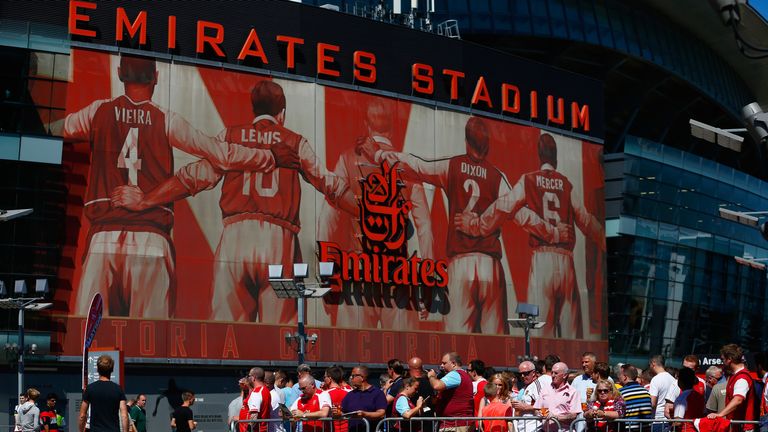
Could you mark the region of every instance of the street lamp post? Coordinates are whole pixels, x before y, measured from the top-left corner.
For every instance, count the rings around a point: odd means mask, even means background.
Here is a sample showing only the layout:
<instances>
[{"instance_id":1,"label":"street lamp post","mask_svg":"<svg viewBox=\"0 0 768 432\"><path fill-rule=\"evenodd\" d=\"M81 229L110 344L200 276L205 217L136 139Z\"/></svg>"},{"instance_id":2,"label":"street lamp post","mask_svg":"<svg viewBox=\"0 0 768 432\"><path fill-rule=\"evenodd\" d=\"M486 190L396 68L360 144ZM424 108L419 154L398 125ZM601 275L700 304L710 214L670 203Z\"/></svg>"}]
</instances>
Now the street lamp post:
<instances>
[{"instance_id":1,"label":"street lamp post","mask_svg":"<svg viewBox=\"0 0 768 432\"><path fill-rule=\"evenodd\" d=\"M39 300L43 300L43 297L36 297L34 298L12 298L0 299L0 309L18 309L18 361L17 365L18 371L18 390L17 395L24 393L24 360L26 349L24 339L24 325L25 311L30 310L37 311L46 309L51 307L53 303L38 303Z\"/></svg>"},{"instance_id":2,"label":"street lamp post","mask_svg":"<svg viewBox=\"0 0 768 432\"><path fill-rule=\"evenodd\" d=\"M519 303L516 308L519 318L511 318L506 321L514 328L521 328L524 330L525 338L525 356L526 360L531 359L530 346L530 330L542 328L547 322L537 321L536 318L539 314L539 309L538 305L523 303Z\"/></svg>"},{"instance_id":3,"label":"street lamp post","mask_svg":"<svg viewBox=\"0 0 768 432\"><path fill-rule=\"evenodd\" d=\"M316 334L307 337L305 326L305 306L306 298L319 298L330 291L329 280L333 273L333 262L319 262L319 269L320 282L304 282L308 275L309 264L303 263L293 263L293 278L283 278L283 265L269 265L269 281L278 298L295 298L297 302L298 323L297 321L297 334L287 334L286 339L289 343L295 340L298 344L298 363L303 364L305 359L307 342L316 343L318 338Z\"/></svg>"}]
</instances>

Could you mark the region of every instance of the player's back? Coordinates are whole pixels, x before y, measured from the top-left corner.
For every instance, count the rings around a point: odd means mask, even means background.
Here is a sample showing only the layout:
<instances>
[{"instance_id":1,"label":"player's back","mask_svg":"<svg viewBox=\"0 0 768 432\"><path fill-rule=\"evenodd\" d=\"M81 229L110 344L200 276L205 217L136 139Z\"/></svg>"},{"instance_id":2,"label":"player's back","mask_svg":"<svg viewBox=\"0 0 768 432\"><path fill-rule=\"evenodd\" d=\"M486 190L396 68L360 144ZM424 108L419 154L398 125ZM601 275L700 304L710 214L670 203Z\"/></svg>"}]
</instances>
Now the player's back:
<instances>
[{"instance_id":1,"label":"player's back","mask_svg":"<svg viewBox=\"0 0 768 432\"><path fill-rule=\"evenodd\" d=\"M571 200L572 184L564 175L553 169L544 169L525 174L524 179L526 205L548 223L554 226L560 223L571 225L575 222ZM575 244L575 239L555 244L551 244L531 234L529 238L529 243L532 247L545 246L552 246L565 249L572 250Z\"/></svg>"},{"instance_id":2,"label":"player's back","mask_svg":"<svg viewBox=\"0 0 768 432\"><path fill-rule=\"evenodd\" d=\"M229 218L241 215L262 218L297 232L300 228L299 213L301 194L298 171L290 169L278 168L268 173L256 172L229 171L225 174L220 205L225 224ZM297 151L303 138L294 132L280 125L270 116L256 117L252 124L229 127L226 132L226 141L236 143L252 148L268 149L273 145L286 144Z\"/></svg>"},{"instance_id":3,"label":"player's back","mask_svg":"<svg viewBox=\"0 0 768 432\"><path fill-rule=\"evenodd\" d=\"M134 185L146 192L153 189L173 175L173 156L167 133L165 113L150 101L135 103L125 96L121 96L100 105L92 118L90 139L92 150L92 157L85 212L92 225L92 231L123 229L157 230L168 234L173 224L172 203L140 212L135 212L110 206L110 194L117 186Z\"/></svg>"},{"instance_id":4,"label":"player's back","mask_svg":"<svg viewBox=\"0 0 768 432\"><path fill-rule=\"evenodd\" d=\"M503 177L500 171L492 164L486 160L475 161L466 155L453 157L449 162L447 192L449 204L449 226L447 242L447 253L449 257L465 253L484 253L497 258L501 258L501 247L499 239L500 230L496 230L486 237L473 237L456 230L453 220L456 213L471 212L482 214L498 198L500 185Z\"/></svg>"}]
</instances>

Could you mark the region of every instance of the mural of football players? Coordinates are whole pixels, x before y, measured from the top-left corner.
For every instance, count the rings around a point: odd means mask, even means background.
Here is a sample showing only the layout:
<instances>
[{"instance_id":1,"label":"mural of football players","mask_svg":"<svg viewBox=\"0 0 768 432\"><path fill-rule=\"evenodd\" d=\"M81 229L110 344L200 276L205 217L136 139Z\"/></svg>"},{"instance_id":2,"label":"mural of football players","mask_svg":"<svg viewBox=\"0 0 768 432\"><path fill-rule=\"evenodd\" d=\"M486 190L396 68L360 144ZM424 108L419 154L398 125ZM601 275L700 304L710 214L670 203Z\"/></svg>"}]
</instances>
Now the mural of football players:
<instances>
[{"instance_id":1,"label":"mural of football players","mask_svg":"<svg viewBox=\"0 0 768 432\"><path fill-rule=\"evenodd\" d=\"M361 151L377 162L385 160L392 164L400 161L404 168L406 177L442 188L447 193L449 210L449 223L446 247L448 258L448 298L450 309L445 319L446 332L478 332L496 334L508 333L506 319L507 312L505 276L501 261L502 253L499 226L481 236L472 236L458 230L454 223L454 215L473 212L481 213L500 197L508 193L509 188L506 178L487 158L490 146L489 132L484 120L478 117L470 117L465 126L465 154L437 161L427 161L409 154L393 152L380 148L373 140L368 140L360 146ZM539 236L555 241L569 237L566 230L561 230L547 222L533 212L519 207L521 211L516 217L520 225Z\"/></svg>"},{"instance_id":2,"label":"mural of football players","mask_svg":"<svg viewBox=\"0 0 768 432\"><path fill-rule=\"evenodd\" d=\"M251 91L252 109L255 117L251 123L228 127L217 138L257 149L272 149L278 146L287 146L299 155L299 169L277 169L265 172L239 171L221 172L205 159L185 166L176 176L145 195L122 196L118 204L136 210L185 197L213 187L223 178L220 202L224 227L214 258L214 279L212 319L228 321L256 321L264 323L288 323L296 319L295 301L277 298L268 281L268 264L283 264L290 273L291 264L301 260L296 238L301 228L299 217L301 198L299 175L340 208L350 213L357 213L356 201L344 179L330 173L318 162L313 149L304 137L284 127L286 112L286 99L282 87L273 81L264 80L257 83Z\"/></svg>"},{"instance_id":3,"label":"mural of football players","mask_svg":"<svg viewBox=\"0 0 768 432\"><path fill-rule=\"evenodd\" d=\"M418 318L418 303L408 287L391 287L387 285L368 283L345 284L341 293L333 293L326 296L325 309L331 317L331 325L350 328L362 327L367 328L391 328L414 329ZM321 211L318 226L318 238L337 242L341 249L354 252L362 252L362 235L359 218L359 214L349 215L326 204ZM419 255L423 258L432 258L432 236L430 214L422 184L407 181L402 191L402 198L411 203L410 215L418 239ZM365 120L367 135L359 140L372 140L382 150L395 151L391 141L393 135L395 106L377 98L367 106ZM362 196L361 181L370 174L381 170L380 166L358 152L356 146L351 146L347 151L341 154L334 171L336 175L347 180L355 196ZM402 315L398 319L398 310Z\"/></svg>"},{"instance_id":4,"label":"mural of football players","mask_svg":"<svg viewBox=\"0 0 768 432\"><path fill-rule=\"evenodd\" d=\"M86 314L92 297L98 291L104 296L109 315L155 318L167 318L173 314L169 307L174 282L174 254L170 233L173 223L173 208L172 204L148 206L139 213L111 205L112 194L122 187L150 190L173 176L172 146L205 159L219 169L226 170L234 168L268 172L281 163L292 167L297 165L298 158L287 153L282 160L269 150L249 148L224 142L200 133L180 116L151 102L159 76L154 59L122 55L117 72L125 93L112 99L97 100L81 110L68 115L61 124L51 126L62 128L61 135L68 141L88 141L93 150L84 212L90 223L90 228L76 305L76 313Z\"/></svg>"},{"instance_id":5,"label":"mural of football players","mask_svg":"<svg viewBox=\"0 0 768 432\"><path fill-rule=\"evenodd\" d=\"M538 139L538 155L541 166L539 170L524 174L510 192L491 205L480 215L465 213L454 217L458 229L481 238L498 229L504 219L524 205L551 224L563 224L571 227L575 224L586 236L604 250L605 246L603 225L579 203L572 199L573 186L566 176L557 171L557 145L552 135L543 132ZM577 284L573 258L575 238L550 240L531 233L529 243L534 250L529 278L529 294L543 293L543 301L540 307L547 312L546 323L545 336L583 339L583 325L579 292ZM567 302L570 307L571 321L567 327L562 326L561 316Z\"/></svg>"}]
</instances>

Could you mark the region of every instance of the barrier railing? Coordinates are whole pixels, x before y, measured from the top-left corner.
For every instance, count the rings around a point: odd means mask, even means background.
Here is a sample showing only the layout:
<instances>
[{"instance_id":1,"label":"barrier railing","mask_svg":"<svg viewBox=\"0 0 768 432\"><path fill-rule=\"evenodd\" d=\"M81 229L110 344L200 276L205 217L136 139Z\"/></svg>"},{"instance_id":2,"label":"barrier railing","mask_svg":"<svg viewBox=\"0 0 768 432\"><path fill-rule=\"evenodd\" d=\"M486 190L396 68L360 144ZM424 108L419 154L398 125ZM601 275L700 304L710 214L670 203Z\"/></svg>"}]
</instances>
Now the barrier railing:
<instances>
[{"instance_id":1,"label":"barrier railing","mask_svg":"<svg viewBox=\"0 0 768 432\"><path fill-rule=\"evenodd\" d=\"M326 417L317 419L297 417L286 417L285 419L279 418L272 419L240 420L233 422L233 427L230 429L234 432L348 432L371 432L370 423L366 418L354 418L346 417L334 418Z\"/></svg>"},{"instance_id":2,"label":"barrier railing","mask_svg":"<svg viewBox=\"0 0 768 432\"><path fill-rule=\"evenodd\" d=\"M409 419L391 417L383 419L376 425L375 432L461 432L466 429L471 430L479 430L485 432L503 432L508 430L506 424L512 422L517 432L534 432L542 430L565 430L556 419L537 416L516 416L512 417L413 417Z\"/></svg>"},{"instance_id":3,"label":"barrier railing","mask_svg":"<svg viewBox=\"0 0 768 432\"><path fill-rule=\"evenodd\" d=\"M612 419L588 419L581 417L573 421L569 428L569 432L682 432L698 432L698 427L693 423L697 420L691 419L638 419L626 418ZM731 420L728 432L738 432L744 430L743 425L754 425L754 431L759 432L759 421L749 421Z\"/></svg>"}]
</instances>

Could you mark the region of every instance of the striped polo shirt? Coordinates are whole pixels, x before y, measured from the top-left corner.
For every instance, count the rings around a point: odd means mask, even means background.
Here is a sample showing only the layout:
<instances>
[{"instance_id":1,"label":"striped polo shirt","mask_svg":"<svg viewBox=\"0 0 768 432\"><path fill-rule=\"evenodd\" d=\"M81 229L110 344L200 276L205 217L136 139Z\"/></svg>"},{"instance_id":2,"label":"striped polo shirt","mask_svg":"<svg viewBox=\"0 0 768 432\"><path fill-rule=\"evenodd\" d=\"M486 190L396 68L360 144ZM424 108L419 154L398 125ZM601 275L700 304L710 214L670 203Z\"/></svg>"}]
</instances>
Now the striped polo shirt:
<instances>
[{"instance_id":1,"label":"striped polo shirt","mask_svg":"<svg viewBox=\"0 0 768 432\"><path fill-rule=\"evenodd\" d=\"M653 409L649 392L642 386L632 381L618 390L625 402L625 411L624 418L631 419L649 419L653 418ZM635 427L639 426L636 423ZM631 425L626 426L631 427Z\"/></svg>"}]
</instances>

